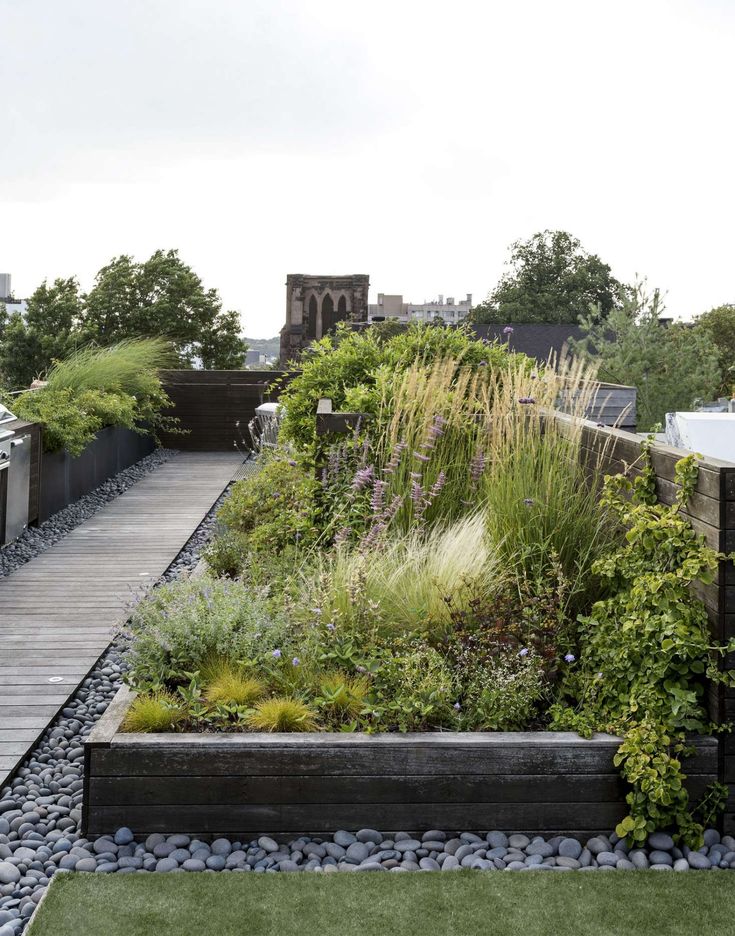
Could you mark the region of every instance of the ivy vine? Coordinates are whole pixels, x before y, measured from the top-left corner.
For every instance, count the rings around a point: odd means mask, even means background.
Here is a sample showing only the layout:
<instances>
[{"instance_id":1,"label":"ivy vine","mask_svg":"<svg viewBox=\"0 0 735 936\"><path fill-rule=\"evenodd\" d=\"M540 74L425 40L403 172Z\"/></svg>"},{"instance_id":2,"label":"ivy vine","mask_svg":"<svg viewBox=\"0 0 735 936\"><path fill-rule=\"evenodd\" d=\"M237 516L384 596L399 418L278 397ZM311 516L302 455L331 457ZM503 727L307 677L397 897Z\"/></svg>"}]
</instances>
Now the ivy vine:
<instances>
[{"instance_id":1,"label":"ivy vine","mask_svg":"<svg viewBox=\"0 0 735 936\"><path fill-rule=\"evenodd\" d=\"M580 658L563 687L563 697L576 703L562 702L552 707L553 728L576 730L585 735L604 730L624 737L614 760L632 789L627 797L629 812L615 830L632 845L643 842L654 830L670 828L679 840L696 848L701 844L702 818L708 821L724 800L722 784L713 785L695 816L684 782L682 759L693 752L687 736L692 733L708 734L720 729L708 720L704 697L706 680L735 686L735 673L719 670L721 656L735 648L735 640L726 645L712 641L705 606L691 591L692 582L712 583L721 555L707 546L690 524L683 511L694 490L698 471L694 454L678 461L674 473L679 489L674 505L658 503L648 440L643 453L643 469L633 482L625 474L606 478L602 499L626 531L624 543L616 552L599 560L592 569L602 580L605 591L588 616L580 618Z\"/></svg>"}]
</instances>

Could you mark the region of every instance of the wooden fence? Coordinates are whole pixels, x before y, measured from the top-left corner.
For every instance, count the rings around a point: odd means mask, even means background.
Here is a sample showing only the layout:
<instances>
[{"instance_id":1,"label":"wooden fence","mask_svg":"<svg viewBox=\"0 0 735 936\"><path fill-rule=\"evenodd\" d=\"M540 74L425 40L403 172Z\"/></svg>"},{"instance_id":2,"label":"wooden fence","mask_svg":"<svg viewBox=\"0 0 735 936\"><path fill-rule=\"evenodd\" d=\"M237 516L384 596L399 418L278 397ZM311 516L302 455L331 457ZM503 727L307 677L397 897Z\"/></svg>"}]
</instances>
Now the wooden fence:
<instances>
[{"instance_id":1,"label":"wooden fence","mask_svg":"<svg viewBox=\"0 0 735 936\"><path fill-rule=\"evenodd\" d=\"M236 446L248 446L250 441L247 426L255 414L255 408L266 400L277 397L277 392L273 385L285 375L279 371L231 370L183 370L162 372L162 378L165 389L174 405L164 414L177 417L185 434L163 433L162 440L164 445L183 450L198 451L231 451Z\"/></svg>"}]
</instances>

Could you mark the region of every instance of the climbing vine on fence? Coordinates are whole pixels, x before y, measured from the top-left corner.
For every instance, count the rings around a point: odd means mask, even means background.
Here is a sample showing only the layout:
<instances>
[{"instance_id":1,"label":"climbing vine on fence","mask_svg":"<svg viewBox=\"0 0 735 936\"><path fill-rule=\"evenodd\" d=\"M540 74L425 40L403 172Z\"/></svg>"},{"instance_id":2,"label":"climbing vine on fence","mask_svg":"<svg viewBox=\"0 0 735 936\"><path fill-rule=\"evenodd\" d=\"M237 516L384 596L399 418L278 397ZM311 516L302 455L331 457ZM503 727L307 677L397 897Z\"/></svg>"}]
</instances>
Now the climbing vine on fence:
<instances>
[{"instance_id":1,"label":"climbing vine on fence","mask_svg":"<svg viewBox=\"0 0 735 936\"><path fill-rule=\"evenodd\" d=\"M725 557L711 549L692 528L683 511L695 487L698 469L694 454L677 462L675 477L680 488L674 505L658 504L648 442L644 448L644 468L634 482L623 474L606 479L603 497L625 530L625 542L617 551L597 561L593 570L605 583L605 597L593 605L589 615L580 619L580 657L564 688L568 698L577 699L577 705L558 703L552 710L554 727L578 730L587 735L596 730L613 732L624 737L615 760L632 789L627 797L629 812L616 830L632 844L643 842L654 829L671 828L683 842L697 847L701 842L702 826L694 816L683 781L682 758L692 751L687 741L687 733L710 733L716 729L708 720L704 702L706 680L734 685L735 674L719 671L718 659L735 647L735 640L724 646L711 640L705 605L690 592L692 582L712 583L719 560ZM713 789L707 798L708 808L722 800L722 789Z\"/></svg>"}]
</instances>

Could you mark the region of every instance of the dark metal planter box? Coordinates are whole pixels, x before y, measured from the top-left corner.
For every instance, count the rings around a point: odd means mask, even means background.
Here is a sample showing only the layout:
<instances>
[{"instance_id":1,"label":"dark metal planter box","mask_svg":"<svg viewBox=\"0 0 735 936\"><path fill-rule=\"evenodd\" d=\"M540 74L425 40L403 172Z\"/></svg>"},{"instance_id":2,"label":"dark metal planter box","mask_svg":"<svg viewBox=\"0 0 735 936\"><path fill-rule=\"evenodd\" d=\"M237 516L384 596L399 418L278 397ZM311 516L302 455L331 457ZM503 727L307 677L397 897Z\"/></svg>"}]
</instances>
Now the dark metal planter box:
<instances>
[{"instance_id":1,"label":"dark metal planter box","mask_svg":"<svg viewBox=\"0 0 735 936\"><path fill-rule=\"evenodd\" d=\"M118 730L133 695L123 687L85 743L84 835L108 834L124 824L141 836L156 832L245 837L260 833L327 833L342 828L376 827L385 830L487 830L496 828L529 833L573 833L582 835L610 831L625 813L625 788L612 761L620 739L602 734L587 740L573 733L531 732L520 733L312 734L125 734ZM690 791L696 798L717 776L717 741L706 738L696 740L697 755L685 763Z\"/></svg>"},{"instance_id":2,"label":"dark metal planter box","mask_svg":"<svg viewBox=\"0 0 735 936\"><path fill-rule=\"evenodd\" d=\"M41 458L39 522L43 522L53 514L79 499L119 472L139 461L154 450L156 442L150 437L123 427L116 426L102 429L91 444L76 458L65 451L48 453L43 452Z\"/></svg>"}]
</instances>

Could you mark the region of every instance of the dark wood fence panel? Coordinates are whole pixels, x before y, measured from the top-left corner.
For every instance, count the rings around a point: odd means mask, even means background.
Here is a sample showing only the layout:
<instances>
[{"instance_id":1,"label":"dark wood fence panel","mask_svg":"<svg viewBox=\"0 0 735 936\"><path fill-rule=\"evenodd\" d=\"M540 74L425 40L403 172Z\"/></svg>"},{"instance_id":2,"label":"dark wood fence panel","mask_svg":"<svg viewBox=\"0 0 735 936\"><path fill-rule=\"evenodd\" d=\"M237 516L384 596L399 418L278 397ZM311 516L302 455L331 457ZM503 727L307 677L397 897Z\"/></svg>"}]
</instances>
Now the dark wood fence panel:
<instances>
[{"instance_id":1,"label":"dark wood fence panel","mask_svg":"<svg viewBox=\"0 0 735 936\"><path fill-rule=\"evenodd\" d=\"M185 433L162 433L163 445L183 450L200 451L231 451L236 447L247 448L251 442L248 431L248 423L255 417L255 408L263 402L277 398L279 385L283 372L243 370L238 371L187 370L183 371L164 371L161 378L174 406L164 414L176 417Z\"/></svg>"}]
</instances>

